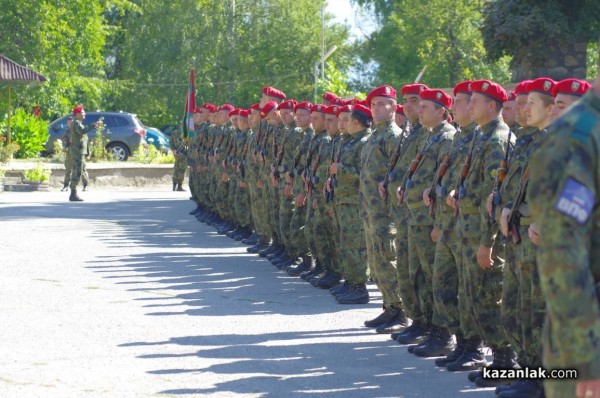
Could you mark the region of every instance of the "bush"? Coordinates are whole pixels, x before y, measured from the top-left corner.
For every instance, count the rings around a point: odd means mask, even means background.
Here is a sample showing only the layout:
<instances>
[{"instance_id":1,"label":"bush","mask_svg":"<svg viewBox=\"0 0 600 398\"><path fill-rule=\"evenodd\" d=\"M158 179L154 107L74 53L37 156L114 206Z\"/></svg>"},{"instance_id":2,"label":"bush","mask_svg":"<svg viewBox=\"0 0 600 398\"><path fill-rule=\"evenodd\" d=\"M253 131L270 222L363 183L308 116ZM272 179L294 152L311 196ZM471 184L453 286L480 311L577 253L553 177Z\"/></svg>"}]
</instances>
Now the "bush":
<instances>
[{"instance_id":1,"label":"bush","mask_svg":"<svg viewBox=\"0 0 600 398\"><path fill-rule=\"evenodd\" d=\"M51 174L51 170L44 168L42 163L40 160L37 164L36 168L27 170L24 173L25 178L27 181L38 182L44 182L49 180Z\"/></svg>"},{"instance_id":2,"label":"bush","mask_svg":"<svg viewBox=\"0 0 600 398\"><path fill-rule=\"evenodd\" d=\"M141 163L154 164L173 164L175 161L174 155L170 152L165 154L158 150L154 145L150 145L146 148L140 145L133 155L130 160Z\"/></svg>"},{"instance_id":3,"label":"bush","mask_svg":"<svg viewBox=\"0 0 600 398\"><path fill-rule=\"evenodd\" d=\"M44 145L48 139L49 135L48 130L48 122L27 112L21 108L17 108L11 118L11 133L12 141L19 146L15 153L15 158L30 158L37 157L41 151L45 149ZM0 123L0 127L3 131L7 131L8 124L6 119Z\"/></svg>"},{"instance_id":4,"label":"bush","mask_svg":"<svg viewBox=\"0 0 600 398\"><path fill-rule=\"evenodd\" d=\"M88 146L89 159L95 162L103 160L113 160L112 154L106 150L106 147L109 142L110 131L104 132L105 128L103 124L96 129L96 135L89 141Z\"/></svg>"},{"instance_id":5,"label":"bush","mask_svg":"<svg viewBox=\"0 0 600 398\"><path fill-rule=\"evenodd\" d=\"M14 153L19 150L19 145L14 142L9 143L11 144L6 144L6 137L2 135L0 135L0 163L5 163L9 160L10 160Z\"/></svg>"}]
</instances>

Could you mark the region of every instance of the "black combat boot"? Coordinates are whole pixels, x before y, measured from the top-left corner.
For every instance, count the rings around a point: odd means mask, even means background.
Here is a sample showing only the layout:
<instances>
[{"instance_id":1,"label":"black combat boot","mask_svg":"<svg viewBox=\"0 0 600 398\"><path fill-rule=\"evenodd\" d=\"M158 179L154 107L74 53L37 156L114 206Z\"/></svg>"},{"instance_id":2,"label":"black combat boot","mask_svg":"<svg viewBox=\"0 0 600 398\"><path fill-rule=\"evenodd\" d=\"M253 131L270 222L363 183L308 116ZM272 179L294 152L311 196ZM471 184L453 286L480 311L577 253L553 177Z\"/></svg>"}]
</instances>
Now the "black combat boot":
<instances>
[{"instance_id":1,"label":"black combat boot","mask_svg":"<svg viewBox=\"0 0 600 398\"><path fill-rule=\"evenodd\" d=\"M446 367L448 371L456 372L457 371L478 371L483 367L487 365L485 358L482 351L483 347L483 340L478 336L467 339L465 347L462 353L454 362L448 363Z\"/></svg>"},{"instance_id":2,"label":"black combat boot","mask_svg":"<svg viewBox=\"0 0 600 398\"><path fill-rule=\"evenodd\" d=\"M497 394L502 398L540 398L544 397L544 394L542 382L540 380L526 379L522 379L512 383L507 389L505 386L500 386L496 388L496 392L500 387L504 387L506 388Z\"/></svg>"},{"instance_id":3,"label":"black combat boot","mask_svg":"<svg viewBox=\"0 0 600 398\"><path fill-rule=\"evenodd\" d=\"M176 191L177 189L177 184L175 183L173 183L173 189L171 190Z\"/></svg>"},{"instance_id":4,"label":"black combat boot","mask_svg":"<svg viewBox=\"0 0 600 398\"><path fill-rule=\"evenodd\" d=\"M466 346L466 340L461 332L456 333L456 339L457 343L455 348L449 353L445 357L436 359L435 362L436 366L442 367L446 367L449 363L453 362L461 356Z\"/></svg>"},{"instance_id":5,"label":"black combat boot","mask_svg":"<svg viewBox=\"0 0 600 398\"><path fill-rule=\"evenodd\" d=\"M79 197L77 193L77 189L76 188L72 188L74 189L71 189L71 193L69 199L69 201L83 201L83 199Z\"/></svg>"},{"instance_id":6,"label":"black combat boot","mask_svg":"<svg viewBox=\"0 0 600 398\"><path fill-rule=\"evenodd\" d=\"M337 296L341 296L348 293L351 289L352 288L352 284L348 281L344 281L344 283L330 289L330 293L337 299Z\"/></svg>"},{"instance_id":7,"label":"black combat boot","mask_svg":"<svg viewBox=\"0 0 600 398\"><path fill-rule=\"evenodd\" d=\"M300 274L301 279L306 280L310 279L319 275L324 271L319 261L317 260L316 259L314 267L311 268L304 272Z\"/></svg>"},{"instance_id":8,"label":"black combat boot","mask_svg":"<svg viewBox=\"0 0 600 398\"><path fill-rule=\"evenodd\" d=\"M335 298L339 304L367 304L370 298L369 293L367 289L365 284L360 284L356 285L352 285L348 292L345 294L340 294Z\"/></svg>"},{"instance_id":9,"label":"black combat boot","mask_svg":"<svg viewBox=\"0 0 600 398\"><path fill-rule=\"evenodd\" d=\"M498 348L492 347L493 357L493 362L488 367L488 369L517 369L516 354L509 345L508 347ZM484 388L510 384L516 380L512 379L485 379L481 375L475 379L475 384L480 387Z\"/></svg>"},{"instance_id":10,"label":"black combat boot","mask_svg":"<svg viewBox=\"0 0 600 398\"><path fill-rule=\"evenodd\" d=\"M384 324L377 327L375 331L379 334L389 334L401 331L407 328L411 324L403 309L398 309L395 315L389 320Z\"/></svg>"},{"instance_id":11,"label":"black combat boot","mask_svg":"<svg viewBox=\"0 0 600 398\"><path fill-rule=\"evenodd\" d=\"M303 256L302 258L302 262L296 265L289 266L286 270L287 274L291 276L298 276L307 271L312 267L312 260L311 256Z\"/></svg>"},{"instance_id":12,"label":"black combat boot","mask_svg":"<svg viewBox=\"0 0 600 398\"><path fill-rule=\"evenodd\" d=\"M455 349L455 344L452 336L447 329L435 326L432 326L433 330L432 336L425 345L418 347L413 350L414 354L421 357L436 357L445 356Z\"/></svg>"},{"instance_id":13,"label":"black combat boot","mask_svg":"<svg viewBox=\"0 0 600 398\"><path fill-rule=\"evenodd\" d=\"M87 190L88 184L87 182L83 182L83 191L86 192Z\"/></svg>"},{"instance_id":14,"label":"black combat boot","mask_svg":"<svg viewBox=\"0 0 600 398\"><path fill-rule=\"evenodd\" d=\"M178 183L177 186L177 191L185 191L185 189L183 188L181 183Z\"/></svg>"},{"instance_id":15,"label":"black combat boot","mask_svg":"<svg viewBox=\"0 0 600 398\"><path fill-rule=\"evenodd\" d=\"M384 311L379 315L375 318L370 320L365 321L364 324L367 327L378 327L386 323L394 318L400 311L400 309L391 307L384 307Z\"/></svg>"},{"instance_id":16,"label":"black combat boot","mask_svg":"<svg viewBox=\"0 0 600 398\"><path fill-rule=\"evenodd\" d=\"M396 340L398 343L406 345L411 344L417 344L421 342L427 335L428 329L422 322L414 322L402 332L397 336Z\"/></svg>"},{"instance_id":17,"label":"black combat boot","mask_svg":"<svg viewBox=\"0 0 600 398\"><path fill-rule=\"evenodd\" d=\"M62 190L61 188L61 192L67 191L69 187L69 185L67 182L65 185L64 183Z\"/></svg>"},{"instance_id":18,"label":"black combat boot","mask_svg":"<svg viewBox=\"0 0 600 398\"><path fill-rule=\"evenodd\" d=\"M324 289L329 289L339 284L341 279L341 275L332 270L328 270L325 275L321 278L315 280L313 284L316 287Z\"/></svg>"}]
</instances>

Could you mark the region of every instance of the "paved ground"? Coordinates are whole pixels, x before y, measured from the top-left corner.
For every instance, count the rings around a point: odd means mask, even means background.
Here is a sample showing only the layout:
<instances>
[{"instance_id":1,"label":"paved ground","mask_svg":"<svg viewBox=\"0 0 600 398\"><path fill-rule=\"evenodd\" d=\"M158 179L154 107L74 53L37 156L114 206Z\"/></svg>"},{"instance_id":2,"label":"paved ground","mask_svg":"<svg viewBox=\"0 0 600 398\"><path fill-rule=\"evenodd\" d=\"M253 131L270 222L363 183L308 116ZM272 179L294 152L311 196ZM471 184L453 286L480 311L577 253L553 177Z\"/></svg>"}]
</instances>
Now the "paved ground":
<instances>
[{"instance_id":1,"label":"paved ground","mask_svg":"<svg viewBox=\"0 0 600 398\"><path fill-rule=\"evenodd\" d=\"M234 397L494 397L493 392L479 390L466 380L466 374L453 374L434 368L432 360L417 359L396 343L361 326L363 321L381 312L380 295L371 287L375 300L367 306L339 306L328 293L286 275L262 259L246 253L245 246L221 236L187 214L192 206L185 193L174 193L164 188L148 190L96 190L82 194L86 202L73 204L66 201L68 194L58 192L0 193L0 254L0 397L116 397L161 396Z\"/></svg>"}]
</instances>

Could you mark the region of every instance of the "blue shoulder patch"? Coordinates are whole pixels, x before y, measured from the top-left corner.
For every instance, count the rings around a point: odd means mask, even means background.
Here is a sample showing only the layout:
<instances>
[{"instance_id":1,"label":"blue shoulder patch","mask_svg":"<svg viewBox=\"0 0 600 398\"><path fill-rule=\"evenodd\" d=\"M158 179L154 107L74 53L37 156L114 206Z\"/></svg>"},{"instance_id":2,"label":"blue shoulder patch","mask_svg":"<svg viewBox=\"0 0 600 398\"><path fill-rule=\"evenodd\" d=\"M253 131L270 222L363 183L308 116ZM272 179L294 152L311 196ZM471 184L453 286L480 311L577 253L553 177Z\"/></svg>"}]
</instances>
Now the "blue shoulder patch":
<instances>
[{"instance_id":1,"label":"blue shoulder patch","mask_svg":"<svg viewBox=\"0 0 600 398\"><path fill-rule=\"evenodd\" d=\"M595 196L593 191L573 178L569 177L566 182L562 191L554 207L557 211L573 219L583 226L590 218L595 201Z\"/></svg>"}]
</instances>

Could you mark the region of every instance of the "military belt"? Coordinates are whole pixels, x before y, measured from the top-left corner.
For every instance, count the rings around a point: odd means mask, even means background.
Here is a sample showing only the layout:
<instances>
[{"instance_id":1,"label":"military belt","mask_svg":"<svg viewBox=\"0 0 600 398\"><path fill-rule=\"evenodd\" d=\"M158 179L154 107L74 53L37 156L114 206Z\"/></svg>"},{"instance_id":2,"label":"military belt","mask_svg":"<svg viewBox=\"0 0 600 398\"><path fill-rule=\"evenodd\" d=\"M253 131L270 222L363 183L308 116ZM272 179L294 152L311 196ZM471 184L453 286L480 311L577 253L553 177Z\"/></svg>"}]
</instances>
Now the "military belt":
<instances>
[{"instance_id":1,"label":"military belt","mask_svg":"<svg viewBox=\"0 0 600 398\"><path fill-rule=\"evenodd\" d=\"M469 215L476 214L480 213L480 208L478 207L470 206L472 207L466 206L468 207L459 206L460 213L464 215Z\"/></svg>"},{"instance_id":2,"label":"military belt","mask_svg":"<svg viewBox=\"0 0 600 398\"><path fill-rule=\"evenodd\" d=\"M519 221L521 226L527 226L531 225L534 221L532 217L521 217Z\"/></svg>"}]
</instances>

